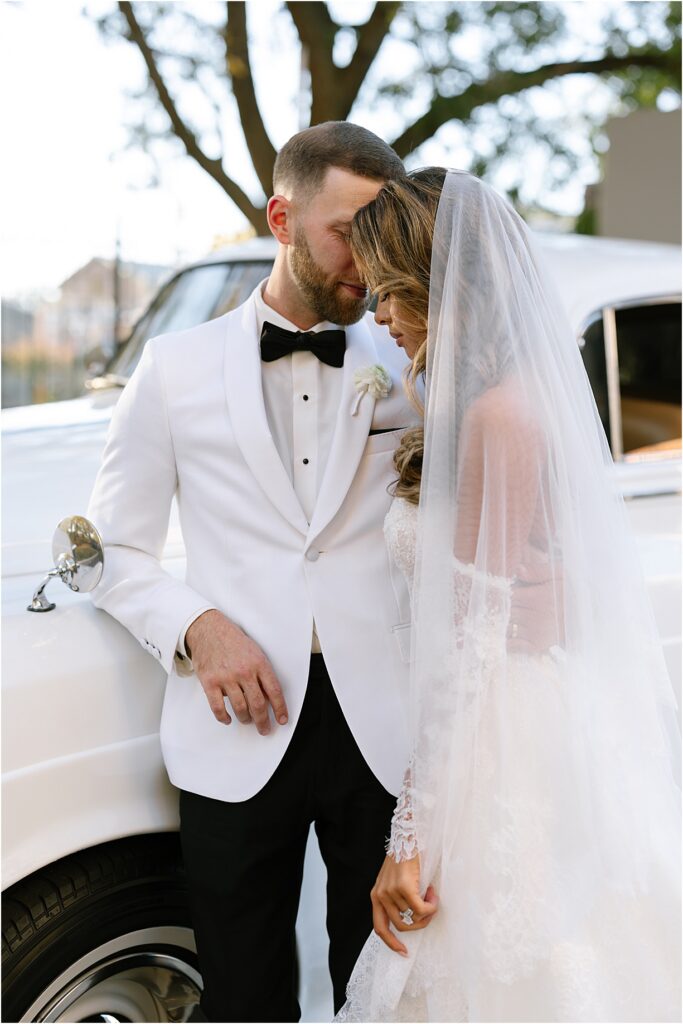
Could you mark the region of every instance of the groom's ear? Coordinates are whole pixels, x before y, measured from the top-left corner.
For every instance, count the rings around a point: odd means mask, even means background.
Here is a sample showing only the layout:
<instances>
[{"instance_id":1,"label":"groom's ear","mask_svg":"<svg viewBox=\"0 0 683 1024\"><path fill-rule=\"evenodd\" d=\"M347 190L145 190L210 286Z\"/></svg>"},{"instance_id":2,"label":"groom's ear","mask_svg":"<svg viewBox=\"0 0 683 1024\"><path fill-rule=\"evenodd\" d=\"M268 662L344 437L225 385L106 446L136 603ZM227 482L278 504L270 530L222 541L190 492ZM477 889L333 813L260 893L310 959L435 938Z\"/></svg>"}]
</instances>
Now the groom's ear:
<instances>
[{"instance_id":1,"label":"groom's ear","mask_svg":"<svg viewBox=\"0 0 683 1024\"><path fill-rule=\"evenodd\" d=\"M267 206L267 218L269 227L272 233L279 243L286 245L290 244L291 238L291 202L285 197L281 195L275 195L269 199Z\"/></svg>"}]
</instances>

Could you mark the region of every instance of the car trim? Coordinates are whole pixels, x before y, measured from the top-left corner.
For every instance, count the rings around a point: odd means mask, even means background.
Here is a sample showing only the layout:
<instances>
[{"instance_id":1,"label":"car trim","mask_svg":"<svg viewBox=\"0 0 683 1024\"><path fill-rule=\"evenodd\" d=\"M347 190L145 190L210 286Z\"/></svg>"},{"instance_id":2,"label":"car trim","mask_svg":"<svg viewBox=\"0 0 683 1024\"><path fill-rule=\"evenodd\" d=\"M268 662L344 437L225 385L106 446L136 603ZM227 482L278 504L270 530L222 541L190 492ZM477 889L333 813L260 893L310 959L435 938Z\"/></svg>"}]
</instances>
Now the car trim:
<instances>
[{"instance_id":1,"label":"car trim","mask_svg":"<svg viewBox=\"0 0 683 1024\"><path fill-rule=\"evenodd\" d=\"M616 311L623 309L635 307L642 305L653 305L666 304L682 300L683 295L679 292L653 295L649 294L626 300L610 303L593 311L585 317L577 334L577 340L580 347L584 347L584 336L589 327L593 325L597 320L602 318L605 309L610 308Z\"/></svg>"},{"instance_id":2,"label":"car trim","mask_svg":"<svg viewBox=\"0 0 683 1024\"><path fill-rule=\"evenodd\" d=\"M603 310L603 325L607 381L607 391L612 454L615 461L623 461L623 428L621 410L621 397L615 308L611 305Z\"/></svg>"}]
</instances>

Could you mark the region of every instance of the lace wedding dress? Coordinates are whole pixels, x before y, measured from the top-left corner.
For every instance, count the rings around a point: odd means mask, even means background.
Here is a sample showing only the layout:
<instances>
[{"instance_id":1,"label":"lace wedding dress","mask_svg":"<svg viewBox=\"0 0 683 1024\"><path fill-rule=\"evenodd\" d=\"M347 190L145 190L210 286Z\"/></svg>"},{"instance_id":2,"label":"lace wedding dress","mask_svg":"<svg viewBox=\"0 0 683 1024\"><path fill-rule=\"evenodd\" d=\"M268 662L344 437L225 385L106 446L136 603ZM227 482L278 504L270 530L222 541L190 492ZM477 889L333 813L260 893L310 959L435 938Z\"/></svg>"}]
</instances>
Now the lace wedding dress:
<instances>
[{"instance_id":1,"label":"lace wedding dress","mask_svg":"<svg viewBox=\"0 0 683 1024\"><path fill-rule=\"evenodd\" d=\"M604 890L589 908L580 873L567 874L568 860L556 843L579 844L583 838L562 830L563 803L558 803L557 780L571 758L567 720L567 688L571 686L560 651L541 656L507 654L505 675L500 675L513 580L499 577L486 580L487 605L467 628L476 633L478 656L487 667L477 675L478 699L469 701L477 736L476 754L447 862L439 864L432 880L439 895L439 910L425 930L400 935L410 953L407 959L390 950L372 933L356 965L338 1021L665 1021L677 1019L677 946L671 926L677 921L668 900L665 871L659 893L652 877L647 898ZM395 499L385 521L385 536L391 557L412 585L418 509L404 499ZM398 860L414 856L418 846L412 819L410 768L394 814L388 852ZM455 559L452 568L456 607L466 605L478 570ZM505 707L507 736L511 745L501 763L496 744L499 707ZM573 894L577 910L574 922L553 919ZM448 665L444 665L444 716L448 717Z\"/></svg>"}]
</instances>

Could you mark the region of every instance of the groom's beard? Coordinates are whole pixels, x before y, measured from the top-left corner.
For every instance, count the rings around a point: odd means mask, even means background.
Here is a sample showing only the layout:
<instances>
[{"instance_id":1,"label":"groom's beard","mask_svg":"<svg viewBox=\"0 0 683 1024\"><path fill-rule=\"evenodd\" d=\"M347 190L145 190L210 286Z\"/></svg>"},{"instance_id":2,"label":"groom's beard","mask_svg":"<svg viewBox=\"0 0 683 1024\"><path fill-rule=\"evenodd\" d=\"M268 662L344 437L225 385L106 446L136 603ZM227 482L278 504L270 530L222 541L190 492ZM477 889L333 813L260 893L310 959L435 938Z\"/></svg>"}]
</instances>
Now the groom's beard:
<instances>
[{"instance_id":1,"label":"groom's beard","mask_svg":"<svg viewBox=\"0 0 683 1024\"><path fill-rule=\"evenodd\" d=\"M290 264L292 273L307 304L320 318L334 324L343 325L353 324L360 320L369 307L370 294L363 298L355 298L344 293L340 280L327 277L316 263L303 230L298 230L295 236L294 244L290 248Z\"/></svg>"}]
</instances>

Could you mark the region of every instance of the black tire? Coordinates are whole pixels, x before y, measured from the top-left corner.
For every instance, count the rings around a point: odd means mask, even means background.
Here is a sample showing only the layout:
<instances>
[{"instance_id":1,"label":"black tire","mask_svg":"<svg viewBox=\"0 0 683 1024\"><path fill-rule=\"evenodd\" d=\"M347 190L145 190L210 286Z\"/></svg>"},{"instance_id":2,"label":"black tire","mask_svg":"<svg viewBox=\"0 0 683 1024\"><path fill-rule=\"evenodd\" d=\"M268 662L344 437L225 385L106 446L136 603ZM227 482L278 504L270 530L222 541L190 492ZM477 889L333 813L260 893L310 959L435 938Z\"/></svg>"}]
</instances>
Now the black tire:
<instances>
[{"instance_id":1,"label":"black tire","mask_svg":"<svg viewBox=\"0 0 683 1024\"><path fill-rule=\"evenodd\" d=\"M119 840L66 857L9 888L3 895L3 1022L48 1020L83 1021L88 1020L185 1021L191 1015L201 990L178 834L165 833Z\"/></svg>"}]
</instances>

